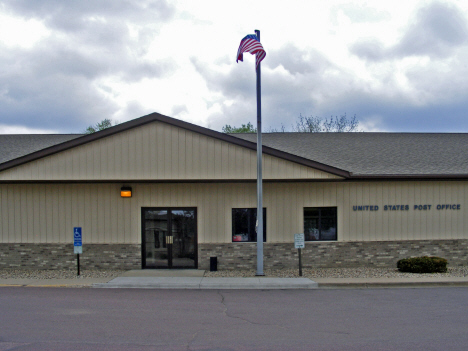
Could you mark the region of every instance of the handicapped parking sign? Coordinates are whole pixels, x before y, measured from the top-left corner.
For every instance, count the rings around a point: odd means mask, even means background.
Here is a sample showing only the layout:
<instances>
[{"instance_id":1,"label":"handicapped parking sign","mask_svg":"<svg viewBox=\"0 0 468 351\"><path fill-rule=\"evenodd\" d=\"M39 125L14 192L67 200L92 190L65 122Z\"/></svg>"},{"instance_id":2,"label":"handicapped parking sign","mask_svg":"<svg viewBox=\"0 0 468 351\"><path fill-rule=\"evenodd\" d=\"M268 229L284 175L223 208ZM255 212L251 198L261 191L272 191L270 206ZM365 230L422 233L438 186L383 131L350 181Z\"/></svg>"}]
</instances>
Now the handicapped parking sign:
<instances>
[{"instance_id":1,"label":"handicapped parking sign","mask_svg":"<svg viewBox=\"0 0 468 351\"><path fill-rule=\"evenodd\" d=\"M77 254L82 254L82 228L80 227L74 227L73 231L74 235L74 253Z\"/></svg>"}]
</instances>

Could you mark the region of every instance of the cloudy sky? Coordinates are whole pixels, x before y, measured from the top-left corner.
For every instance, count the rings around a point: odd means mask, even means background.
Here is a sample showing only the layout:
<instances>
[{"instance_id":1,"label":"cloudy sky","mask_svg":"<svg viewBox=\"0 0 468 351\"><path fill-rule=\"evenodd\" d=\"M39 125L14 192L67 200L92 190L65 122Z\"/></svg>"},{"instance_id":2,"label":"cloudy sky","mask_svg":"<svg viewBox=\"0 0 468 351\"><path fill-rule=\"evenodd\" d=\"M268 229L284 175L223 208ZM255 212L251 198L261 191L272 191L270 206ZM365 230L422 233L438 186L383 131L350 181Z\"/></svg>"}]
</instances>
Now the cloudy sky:
<instances>
[{"instance_id":1,"label":"cloudy sky","mask_svg":"<svg viewBox=\"0 0 468 351\"><path fill-rule=\"evenodd\" d=\"M106 117L122 123L154 111L217 130L226 124L235 125L256 121L255 73L253 56L245 53L244 62L236 63L236 55L240 40L258 28L261 32L261 41L268 55L262 63L262 110L264 129L293 126L299 115L322 117L356 115L363 131L442 132L468 132L468 1L377 0L373 1L305 0L274 1L164 0L0 0L0 133L78 133Z\"/></svg>"}]
</instances>

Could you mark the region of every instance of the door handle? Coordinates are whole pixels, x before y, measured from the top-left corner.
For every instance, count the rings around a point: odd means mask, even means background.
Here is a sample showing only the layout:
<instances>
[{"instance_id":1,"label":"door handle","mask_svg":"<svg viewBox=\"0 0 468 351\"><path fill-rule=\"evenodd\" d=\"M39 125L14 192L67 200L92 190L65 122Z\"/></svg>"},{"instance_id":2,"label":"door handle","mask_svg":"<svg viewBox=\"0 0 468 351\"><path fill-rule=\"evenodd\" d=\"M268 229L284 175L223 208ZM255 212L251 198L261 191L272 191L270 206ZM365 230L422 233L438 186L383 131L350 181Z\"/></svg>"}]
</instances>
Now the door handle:
<instances>
[{"instance_id":1,"label":"door handle","mask_svg":"<svg viewBox=\"0 0 468 351\"><path fill-rule=\"evenodd\" d=\"M166 244L173 244L173 236L166 236Z\"/></svg>"}]
</instances>

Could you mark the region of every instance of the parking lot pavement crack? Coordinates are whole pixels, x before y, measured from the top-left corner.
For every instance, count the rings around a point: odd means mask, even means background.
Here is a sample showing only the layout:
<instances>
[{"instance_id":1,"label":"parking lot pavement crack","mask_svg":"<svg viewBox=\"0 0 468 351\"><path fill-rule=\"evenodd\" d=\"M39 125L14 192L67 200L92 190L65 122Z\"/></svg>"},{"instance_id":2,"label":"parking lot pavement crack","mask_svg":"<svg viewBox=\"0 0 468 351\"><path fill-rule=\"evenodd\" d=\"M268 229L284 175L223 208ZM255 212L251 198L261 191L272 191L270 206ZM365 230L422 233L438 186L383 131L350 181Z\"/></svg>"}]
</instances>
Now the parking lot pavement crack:
<instances>
[{"instance_id":1,"label":"parking lot pavement crack","mask_svg":"<svg viewBox=\"0 0 468 351\"><path fill-rule=\"evenodd\" d=\"M198 331L192 335L190 339L187 343L187 347L186 350L189 351L191 350L191 346L193 342L194 342L198 335L201 331L200 329L199 331Z\"/></svg>"},{"instance_id":2,"label":"parking lot pavement crack","mask_svg":"<svg viewBox=\"0 0 468 351\"><path fill-rule=\"evenodd\" d=\"M284 329L284 326L282 326L277 324L273 324L263 323L253 322L247 319L237 316L230 314L227 306L225 302L225 298L223 294L218 289L217 293L221 296L221 303L224 307L223 314L224 315L230 318L237 319L243 321L252 325L271 326L275 326Z\"/></svg>"}]
</instances>

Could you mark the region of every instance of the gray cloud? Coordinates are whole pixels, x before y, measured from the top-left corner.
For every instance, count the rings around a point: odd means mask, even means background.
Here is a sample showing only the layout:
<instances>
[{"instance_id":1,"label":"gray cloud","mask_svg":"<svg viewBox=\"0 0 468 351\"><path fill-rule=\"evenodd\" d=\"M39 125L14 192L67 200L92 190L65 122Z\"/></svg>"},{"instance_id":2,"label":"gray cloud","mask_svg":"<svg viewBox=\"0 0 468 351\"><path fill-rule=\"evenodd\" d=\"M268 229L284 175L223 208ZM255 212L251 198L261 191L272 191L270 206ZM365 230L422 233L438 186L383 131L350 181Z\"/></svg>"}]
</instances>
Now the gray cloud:
<instances>
[{"instance_id":1,"label":"gray cloud","mask_svg":"<svg viewBox=\"0 0 468 351\"><path fill-rule=\"evenodd\" d=\"M454 59L450 60L449 64L441 65L433 60L426 64L407 67L405 72L406 83L403 88L393 76L385 77L386 81L381 80L382 88L367 89L365 84L353 83L353 89L348 89L345 94L339 93L332 98L322 101L319 105L319 111L324 115L336 114L337 105L343 111L349 114L356 114L362 122L375 120L380 129L390 131L410 131L455 132L468 131L468 120L465 115L468 108L468 101L465 94L468 89L468 82L465 78L468 74L468 67L465 63L468 59L468 48L461 48Z\"/></svg>"},{"instance_id":2,"label":"gray cloud","mask_svg":"<svg viewBox=\"0 0 468 351\"><path fill-rule=\"evenodd\" d=\"M268 57L264 62L262 72L262 112L264 129L285 127L290 129L296 122L299 114L326 118L346 113L350 116L356 114L362 124L371 125L383 131L468 131L468 120L465 116L468 105L466 99L468 67L464 66L468 59L468 47L459 53L456 62L452 62L448 72L446 66L440 67L437 62L431 62L427 65L408 67L406 73L409 87L402 87L400 82L396 79L391 68L387 67L388 73L380 78L380 87L370 87L357 76L332 64L324 58L310 62L311 54L292 47L288 47L283 50L270 51ZM209 126L220 131L225 124L238 125L256 121L255 75L250 65L233 65L229 72L207 71L202 63L192 60L211 91L216 92L215 97L208 102L220 105L220 111L212 114L208 119ZM288 61L288 52L298 53L293 61ZM231 104L224 104L224 100L229 100ZM275 69L281 65L285 70Z\"/></svg>"},{"instance_id":3,"label":"gray cloud","mask_svg":"<svg viewBox=\"0 0 468 351\"><path fill-rule=\"evenodd\" d=\"M434 2L418 10L413 22L407 28L404 35L396 45L385 48L383 44L376 38L361 38L349 48L350 52L361 58L371 61L379 61L388 60L410 56L419 56L426 55L437 58L443 58L451 56L454 49L466 44L468 40L468 30L467 19L460 10L452 4L446 3Z\"/></svg>"},{"instance_id":4,"label":"gray cloud","mask_svg":"<svg viewBox=\"0 0 468 351\"><path fill-rule=\"evenodd\" d=\"M349 115L356 113L359 120L363 122L376 121L376 126L382 130L392 132L459 132L468 131L468 121L466 118L466 112L468 108L468 101L462 101L447 103L435 102L430 104L416 105L405 99L397 99L379 94L373 94L361 92L339 97L334 101L337 106L341 106L345 112ZM322 107L324 116L336 114L336 110L332 105Z\"/></svg>"},{"instance_id":5,"label":"gray cloud","mask_svg":"<svg viewBox=\"0 0 468 351\"><path fill-rule=\"evenodd\" d=\"M441 57L446 57L450 55L452 48L457 47L466 43L468 36L467 20L458 8L451 4L435 2L419 10L414 24L409 27L399 44L393 50L398 57L414 55L425 55Z\"/></svg>"},{"instance_id":6,"label":"gray cloud","mask_svg":"<svg viewBox=\"0 0 468 351\"><path fill-rule=\"evenodd\" d=\"M89 27L93 27L95 23L107 23L114 19L120 21L123 19L132 20L138 20L142 22L153 21L168 21L173 17L175 10L173 6L169 4L167 0L142 0L138 1L126 0L110 1L104 0L82 1L73 1L51 0L44 1L32 0L4 0L3 4L16 14L28 18L37 18L43 20L49 26L67 32L81 32Z\"/></svg>"},{"instance_id":7,"label":"gray cloud","mask_svg":"<svg viewBox=\"0 0 468 351\"><path fill-rule=\"evenodd\" d=\"M326 70L335 68L327 59L314 50L301 50L290 43L277 50L273 50L269 51L267 60L262 63L262 67L266 67L262 71L262 82L263 88L271 96L275 99L283 100L284 92L286 87L295 88L294 95L288 97L293 101L302 99L303 95L310 96L306 89L299 94L296 87L307 86L304 81L315 79L321 80L322 76L326 75ZM253 66L243 63L235 65L231 71L227 74L221 74L213 70L208 69L207 66L196 58L191 58L191 61L198 73L204 78L209 89L213 91L220 91L227 99L240 99L244 102L253 96L255 97L256 86L255 79L255 72ZM280 66L286 70L286 74L272 73L271 71Z\"/></svg>"},{"instance_id":8,"label":"gray cloud","mask_svg":"<svg viewBox=\"0 0 468 351\"><path fill-rule=\"evenodd\" d=\"M388 57L388 50L385 49L383 44L378 39L374 38L361 38L355 43L350 47L350 52L359 57L365 59L369 61L379 61L383 60Z\"/></svg>"},{"instance_id":9,"label":"gray cloud","mask_svg":"<svg viewBox=\"0 0 468 351\"><path fill-rule=\"evenodd\" d=\"M134 101L129 101L122 111L118 114L123 117L124 117L126 121L130 116L133 120L133 118L149 114L156 111L143 107L138 101L132 100ZM116 122L119 123L124 122L121 120L117 119Z\"/></svg>"},{"instance_id":10,"label":"gray cloud","mask_svg":"<svg viewBox=\"0 0 468 351\"><path fill-rule=\"evenodd\" d=\"M355 23L378 22L385 20L390 19L389 13L383 11L379 11L374 8L368 6L364 3L350 3L346 4L333 7L330 12L330 18L332 22L336 24L338 22L337 17L339 11L342 11L351 21Z\"/></svg>"},{"instance_id":11,"label":"gray cloud","mask_svg":"<svg viewBox=\"0 0 468 351\"><path fill-rule=\"evenodd\" d=\"M52 30L52 34L29 49L13 49L0 46L0 64L3 69L0 73L0 102L2 106L2 124L17 124L21 122L29 126L68 132L80 131L90 124L111 116L119 110L115 103L107 99L95 84L97 79L109 76L127 83L136 82L144 78L163 77L172 74L176 68L171 58L158 57L147 60L143 58L159 27L174 16L174 8L165 1L94 1L86 2L78 1L66 2L58 0L42 1L28 0L6 0L3 9L23 18L35 18L41 21ZM131 104L121 114L127 111L141 111L143 108ZM132 21L133 33L129 29L129 21Z\"/></svg>"},{"instance_id":12,"label":"gray cloud","mask_svg":"<svg viewBox=\"0 0 468 351\"><path fill-rule=\"evenodd\" d=\"M262 96L262 112L265 129L271 128L280 128L282 124L289 128L295 123L300 113L308 115L321 112L319 107L324 101L328 101L338 94L343 93L357 89L358 80L348 73L341 70L314 50L302 50L290 44L276 50L270 50L262 66ZM220 105L222 110L208 117L209 124L212 128L220 130L225 124L238 125L249 122L256 123L256 88L255 73L252 65L241 64L232 66L231 70L226 73L207 70L202 62L192 58L192 62L205 81L210 90L217 93L215 98L207 103ZM229 100L233 104L225 105L224 100ZM277 69L280 65L283 69ZM336 113L342 113L341 109Z\"/></svg>"},{"instance_id":13,"label":"gray cloud","mask_svg":"<svg viewBox=\"0 0 468 351\"><path fill-rule=\"evenodd\" d=\"M117 111L117 106L93 90L90 90L88 81L81 77L75 77L55 75L38 79L33 75L26 78L9 75L8 79L15 82L3 88L5 93L0 95L0 104L2 108L2 123L13 125L21 124L31 128L55 129L59 131L74 132L80 132L86 125L107 117Z\"/></svg>"},{"instance_id":14,"label":"gray cloud","mask_svg":"<svg viewBox=\"0 0 468 351\"><path fill-rule=\"evenodd\" d=\"M281 66L292 74L306 74L311 73L318 74L331 65L331 64L325 57L315 50L301 50L289 42L278 50L274 50L269 53L269 60L265 62L265 65L271 68L275 68Z\"/></svg>"},{"instance_id":15,"label":"gray cloud","mask_svg":"<svg viewBox=\"0 0 468 351\"><path fill-rule=\"evenodd\" d=\"M406 74L407 79L413 90L419 93L423 99L432 104L436 102L441 104L454 103L456 104L460 102L466 101L466 91L468 91L468 82L466 78L468 74L468 68L466 64L468 57L468 47L457 55L449 64L440 66L434 64L430 64L426 66L420 66L416 65L407 69Z\"/></svg>"},{"instance_id":16,"label":"gray cloud","mask_svg":"<svg viewBox=\"0 0 468 351\"><path fill-rule=\"evenodd\" d=\"M188 111L187 106L182 104L183 105L177 105L173 106L171 112L171 116L173 116L177 118L178 115L184 113L188 113Z\"/></svg>"},{"instance_id":17,"label":"gray cloud","mask_svg":"<svg viewBox=\"0 0 468 351\"><path fill-rule=\"evenodd\" d=\"M350 49L356 55L374 64L374 72L379 71L378 84L370 86L354 73L337 66L314 49L303 49L289 43L277 50L270 50L262 66L262 105L264 128L285 126L289 129L299 115L327 117L344 114L355 115L362 121L387 131L430 131L468 131L465 100L468 52L466 20L458 9L452 5L435 2L419 10L398 43L387 48L376 38L366 38L356 42ZM124 120L151 112L135 101L128 102L127 106L119 106L110 97L116 92L105 86L106 78L127 83L134 83L146 77L166 77L177 69L170 57L158 56L148 60L142 59L162 25L174 15L174 9L164 1L122 2L106 1L82 2L6 0L2 4L2 11L12 12L24 18L36 18L51 29L51 35L28 50L0 46L0 102L2 108L1 124L24 125L33 128L54 129L61 132L80 132L88 125L109 117ZM249 63L232 64L232 56L221 56L213 66L193 57L191 63L213 94L206 98L206 106L220 111L207 116L208 126L219 130L224 124L239 125L256 121L255 75L252 57ZM427 55L434 59L412 67L407 65L399 74L405 74L406 81L397 80L393 72L397 59L416 55ZM350 5L342 11L355 22L370 21L369 8L356 8ZM188 110L184 104L172 107L172 115L185 114ZM418 40L423 44L413 45Z\"/></svg>"},{"instance_id":18,"label":"gray cloud","mask_svg":"<svg viewBox=\"0 0 468 351\"><path fill-rule=\"evenodd\" d=\"M221 91L228 98L242 98L240 99L248 98L251 94L255 92L255 85L252 88L252 82L255 84L255 75L253 67L247 67L247 65L237 64L236 66L235 74L220 74L216 71L207 67L208 66L195 57L191 57L190 60L197 72L204 78L208 88L213 91Z\"/></svg>"}]
</instances>

